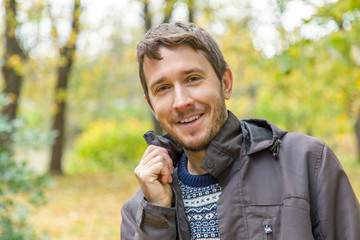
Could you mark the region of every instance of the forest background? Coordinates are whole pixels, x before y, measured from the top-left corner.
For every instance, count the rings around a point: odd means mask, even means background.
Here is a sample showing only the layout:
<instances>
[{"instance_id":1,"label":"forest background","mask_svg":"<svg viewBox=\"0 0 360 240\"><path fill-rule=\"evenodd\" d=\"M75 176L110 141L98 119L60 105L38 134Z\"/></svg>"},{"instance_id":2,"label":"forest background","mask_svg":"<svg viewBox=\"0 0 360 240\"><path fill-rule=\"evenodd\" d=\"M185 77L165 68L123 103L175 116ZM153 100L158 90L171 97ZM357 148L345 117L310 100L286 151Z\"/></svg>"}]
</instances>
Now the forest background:
<instances>
[{"instance_id":1,"label":"forest background","mask_svg":"<svg viewBox=\"0 0 360 240\"><path fill-rule=\"evenodd\" d=\"M0 85L2 90L0 128L0 239L119 239L120 207L138 188L132 172L147 146L142 137L144 132L151 129L162 132L154 120L143 98L135 57L135 45L149 28L155 24L180 20L194 22L207 30L216 38L234 75L233 97L227 103L228 108L241 118L266 118L285 130L306 133L323 140L334 150L347 172L359 199L360 192L360 2L356 0L241 0L206 1L200 0L68 0L64 1L46 0L1 0L0 15Z\"/></svg>"}]
</instances>

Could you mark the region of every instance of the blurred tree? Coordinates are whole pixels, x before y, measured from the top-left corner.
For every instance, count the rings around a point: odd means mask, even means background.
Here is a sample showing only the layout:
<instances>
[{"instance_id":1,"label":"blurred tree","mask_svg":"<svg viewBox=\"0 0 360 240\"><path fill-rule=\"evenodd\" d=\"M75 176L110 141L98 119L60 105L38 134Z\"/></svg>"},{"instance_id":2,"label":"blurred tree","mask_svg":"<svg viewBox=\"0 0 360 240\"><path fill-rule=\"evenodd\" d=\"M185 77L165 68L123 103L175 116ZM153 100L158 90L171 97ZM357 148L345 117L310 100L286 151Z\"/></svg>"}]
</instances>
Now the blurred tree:
<instances>
[{"instance_id":1,"label":"blurred tree","mask_svg":"<svg viewBox=\"0 0 360 240\"><path fill-rule=\"evenodd\" d=\"M8 150L0 149L0 208L1 212L0 217L0 240L13 240L17 239L21 240L25 239L32 240L45 240L45 237L38 236L37 232L33 229L28 220L29 203L39 207L46 203L46 199L43 192L43 188L48 184L50 179L46 176L37 174L28 166L26 162L22 162L16 161L13 155L9 155ZM27 146L32 145L34 141L37 137L35 132L22 129L19 123L19 119L14 119L11 123L1 115L0 120L0 128L5 131L10 135L14 137L10 146L10 152L14 152L14 147L21 142ZM2 106L8 102L1 97L0 106Z\"/></svg>"},{"instance_id":2,"label":"blurred tree","mask_svg":"<svg viewBox=\"0 0 360 240\"><path fill-rule=\"evenodd\" d=\"M57 83L55 91L54 113L54 118L53 125L52 129L57 132L57 137L55 138L55 142L52 148L50 164L50 172L57 174L62 174L62 162L64 143L64 134L65 122L66 106L68 86L68 82L75 57L76 49L76 44L78 36L80 29L80 25L79 20L81 12L80 0L74 0L73 10L72 15L72 19L71 32L67 41L66 44L59 49L60 57L58 65L57 78ZM53 27L53 31L57 31L55 27Z\"/></svg>"},{"instance_id":3,"label":"blurred tree","mask_svg":"<svg viewBox=\"0 0 360 240\"><path fill-rule=\"evenodd\" d=\"M232 100L229 105L235 113L248 117L259 117L268 119L291 131L300 131L323 138L335 145L340 145L339 136L348 135L353 124L359 118L360 106L360 52L359 48L360 38L360 1L347 0L335 3L306 1L276 1L277 5L265 9L263 14L264 7L257 5L255 1L233 2L232 8L239 10L239 14L230 10L228 16L220 13L227 7L219 5L216 10L213 6L205 21L209 29L215 25L216 29L214 35L220 38L220 44L235 76L239 76L241 81L235 83ZM294 4L302 4L308 8L302 11L309 16L300 18L298 23L293 23L293 28L286 27L285 17L291 13L290 8ZM358 144L360 149L360 139L359 126L354 131L358 139ZM265 37L258 37L265 32ZM260 51L256 53L253 48ZM274 41L270 40L275 36Z\"/></svg>"},{"instance_id":4,"label":"blurred tree","mask_svg":"<svg viewBox=\"0 0 360 240\"><path fill-rule=\"evenodd\" d=\"M354 123L354 131L357 142L358 162L360 162L360 68L360 13L360 2L355 0L345 0L339 2L332 6L326 6L320 10L316 17L321 17L324 23L336 22L339 30L324 40L324 45L331 56L336 56L338 59L337 64L333 66L331 73L331 79L335 76L338 84L338 89L341 89L341 104L344 110L343 114L343 118L351 118Z\"/></svg>"},{"instance_id":5,"label":"blurred tree","mask_svg":"<svg viewBox=\"0 0 360 240\"><path fill-rule=\"evenodd\" d=\"M16 29L18 28L19 24L16 16L17 12L17 4L18 4L16 0L10 0L4 1L5 9L5 58L4 56L5 63L2 67L2 71L4 78L5 82L3 92L9 100L9 104L2 106L1 111L1 115L6 118L9 123L16 118L21 88L23 80L24 74L24 64L28 56L20 46L19 42L16 36ZM0 148L6 151L10 149L10 147L12 136L11 132L2 131L0 134Z\"/></svg>"},{"instance_id":6,"label":"blurred tree","mask_svg":"<svg viewBox=\"0 0 360 240\"><path fill-rule=\"evenodd\" d=\"M304 39L290 46L288 50L278 58L281 66L277 74L279 79L281 78L288 79L297 74L301 74L297 79L297 86L301 82L306 82L309 87L308 94L305 95L298 91L298 96L302 98L302 103L309 101L308 104L308 114L303 116L303 122L310 116L317 114L319 117L313 118L319 121L317 124L307 123L308 129L321 128L328 131L334 127L336 132L343 132L345 123L350 119L355 125L354 130L357 141L358 158L360 159L360 130L358 126L360 117L360 53L359 49L360 37L360 2L352 0L345 0L332 4L328 4L318 8L318 13L303 24L308 26L318 27L319 31L323 31L330 26L335 26L335 30L329 34L310 40ZM334 120L326 122L326 118ZM300 36L300 27L297 32Z\"/></svg>"},{"instance_id":7,"label":"blurred tree","mask_svg":"<svg viewBox=\"0 0 360 240\"><path fill-rule=\"evenodd\" d=\"M173 9L174 11L175 3L178 1L176 0L165 0L164 15L163 23L169 23L172 15Z\"/></svg>"},{"instance_id":8,"label":"blurred tree","mask_svg":"<svg viewBox=\"0 0 360 240\"><path fill-rule=\"evenodd\" d=\"M189 0L187 1L188 11L188 21L190 22L194 22L195 16L194 17L195 13L195 0Z\"/></svg>"}]
</instances>

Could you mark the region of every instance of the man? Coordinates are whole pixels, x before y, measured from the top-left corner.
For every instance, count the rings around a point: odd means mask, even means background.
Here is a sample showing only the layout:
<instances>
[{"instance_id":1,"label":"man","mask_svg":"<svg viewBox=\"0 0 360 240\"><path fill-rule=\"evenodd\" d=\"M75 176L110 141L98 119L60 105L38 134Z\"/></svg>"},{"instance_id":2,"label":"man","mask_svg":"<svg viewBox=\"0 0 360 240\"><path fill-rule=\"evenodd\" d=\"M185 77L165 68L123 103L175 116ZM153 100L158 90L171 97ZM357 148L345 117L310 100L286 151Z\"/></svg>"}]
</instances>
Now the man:
<instances>
[{"instance_id":1,"label":"man","mask_svg":"<svg viewBox=\"0 0 360 240\"><path fill-rule=\"evenodd\" d=\"M232 75L215 41L206 31L191 23L178 22L155 26L137 46L137 55L140 77L146 100L153 114L168 134L162 137L149 132L143 136L149 145L135 171L141 189L125 203L122 209L121 239L279 239L292 240L323 239L360 239L360 211L359 204L346 175L332 151L320 140L298 133L288 133L265 120L255 119L240 121L226 108L225 102L231 95L233 80Z\"/></svg>"}]
</instances>

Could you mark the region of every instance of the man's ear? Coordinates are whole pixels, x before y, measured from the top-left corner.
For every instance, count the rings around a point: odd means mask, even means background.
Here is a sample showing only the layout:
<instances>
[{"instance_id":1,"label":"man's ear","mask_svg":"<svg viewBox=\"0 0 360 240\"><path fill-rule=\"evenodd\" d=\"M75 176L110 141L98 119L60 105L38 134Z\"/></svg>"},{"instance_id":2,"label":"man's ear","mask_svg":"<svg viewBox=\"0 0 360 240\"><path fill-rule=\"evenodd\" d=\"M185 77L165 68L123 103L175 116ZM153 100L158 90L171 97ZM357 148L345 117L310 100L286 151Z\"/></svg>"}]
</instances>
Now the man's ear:
<instances>
[{"instance_id":1,"label":"man's ear","mask_svg":"<svg viewBox=\"0 0 360 240\"><path fill-rule=\"evenodd\" d=\"M232 73L230 68L227 68L222 77L222 88L223 94L225 99L228 100L230 99L232 93L233 79Z\"/></svg>"},{"instance_id":2,"label":"man's ear","mask_svg":"<svg viewBox=\"0 0 360 240\"><path fill-rule=\"evenodd\" d=\"M156 114L150 102L150 101L144 93L144 99L145 99L147 103L149 108L156 119L158 119Z\"/></svg>"}]
</instances>

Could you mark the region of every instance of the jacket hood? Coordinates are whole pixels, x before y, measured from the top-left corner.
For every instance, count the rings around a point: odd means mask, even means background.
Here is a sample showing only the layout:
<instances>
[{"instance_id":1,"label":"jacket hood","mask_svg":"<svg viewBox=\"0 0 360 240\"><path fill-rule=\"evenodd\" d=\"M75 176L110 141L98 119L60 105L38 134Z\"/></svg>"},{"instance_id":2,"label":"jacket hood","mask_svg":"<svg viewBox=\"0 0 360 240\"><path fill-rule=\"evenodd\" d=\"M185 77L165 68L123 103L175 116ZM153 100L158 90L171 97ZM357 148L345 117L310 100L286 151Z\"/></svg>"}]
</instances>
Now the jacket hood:
<instances>
[{"instance_id":1,"label":"jacket hood","mask_svg":"<svg viewBox=\"0 0 360 240\"><path fill-rule=\"evenodd\" d=\"M288 132L279 128L275 125L268 121L263 119L246 119L239 122L242 124L243 141L244 141L242 145L244 150L245 154L249 155L262 150L269 148L269 150L274 152L274 157L278 157L276 151L279 151L279 147L281 143L281 138Z\"/></svg>"},{"instance_id":2,"label":"jacket hood","mask_svg":"<svg viewBox=\"0 0 360 240\"><path fill-rule=\"evenodd\" d=\"M248 155L258 152L265 149L268 149L273 152L274 157L277 158L281 142L281 138L288 132L279 128L267 120L261 119L247 119L239 121L235 115L229 111L229 115L227 120L215 138L210 142L205 158L214 154L216 156L219 152L226 153L231 156L236 157L241 154ZM149 145L153 145L163 147L168 150L169 153L174 162L174 166L177 166L181 156L184 151L180 145L169 135L159 136L153 131L149 131L144 134L144 138Z\"/></svg>"}]
</instances>

